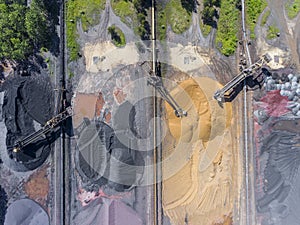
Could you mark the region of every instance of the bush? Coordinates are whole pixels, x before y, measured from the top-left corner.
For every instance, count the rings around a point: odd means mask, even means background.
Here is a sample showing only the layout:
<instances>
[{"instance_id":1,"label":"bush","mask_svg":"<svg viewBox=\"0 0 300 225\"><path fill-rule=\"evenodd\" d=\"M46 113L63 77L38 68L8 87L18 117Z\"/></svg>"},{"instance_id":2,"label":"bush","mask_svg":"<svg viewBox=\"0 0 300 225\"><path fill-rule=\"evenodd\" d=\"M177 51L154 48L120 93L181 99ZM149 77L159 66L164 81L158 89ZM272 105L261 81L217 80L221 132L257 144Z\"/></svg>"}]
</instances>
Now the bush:
<instances>
[{"instance_id":1,"label":"bush","mask_svg":"<svg viewBox=\"0 0 300 225\"><path fill-rule=\"evenodd\" d=\"M172 29L174 33L180 34L187 30L190 27L191 23L191 12L185 9L181 4L180 0L170 0L166 7L166 15L167 21L171 26Z\"/></svg>"},{"instance_id":2,"label":"bush","mask_svg":"<svg viewBox=\"0 0 300 225\"><path fill-rule=\"evenodd\" d=\"M269 26L268 28L267 35L267 39L275 39L273 38L277 37L277 35L280 31L277 27L273 26Z\"/></svg>"},{"instance_id":3,"label":"bush","mask_svg":"<svg viewBox=\"0 0 300 225\"><path fill-rule=\"evenodd\" d=\"M266 23L270 15L271 11L269 10L267 10L262 17L261 24L261 26L264 26Z\"/></svg>"},{"instance_id":4,"label":"bush","mask_svg":"<svg viewBox=\"0 0 300 225\"><path fill-rule=\"evenodd\" d=\"M125 35L124 34L119 28L114 25L113 25L108 28L108 32L110 33L113 43L118 47L122 47L126 45Z\"/></svg>"},{"instance_id":5,"label":"bush","mask_svg":"<svg viewBox=\"0 0 300 225\"><path fill-rule=\"evenodd\" d=\"M290 19L294 19L296 17L300 10L300 0L293 0L291 4L291 2L287 2L286 4L286 8L285 6L287 13L287 14L289 18Z\"/></svg>"}]
</instances>

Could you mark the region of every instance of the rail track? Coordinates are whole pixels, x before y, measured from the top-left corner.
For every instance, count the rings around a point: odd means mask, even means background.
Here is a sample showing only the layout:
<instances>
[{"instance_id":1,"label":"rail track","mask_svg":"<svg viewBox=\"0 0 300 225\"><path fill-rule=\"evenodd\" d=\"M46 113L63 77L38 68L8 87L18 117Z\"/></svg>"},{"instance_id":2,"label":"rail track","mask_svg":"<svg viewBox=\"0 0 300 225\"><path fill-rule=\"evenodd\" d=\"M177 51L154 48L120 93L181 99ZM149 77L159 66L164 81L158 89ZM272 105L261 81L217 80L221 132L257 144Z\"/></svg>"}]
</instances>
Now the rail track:
<instances>
[{"instance_id":1,"label":"rail track","mask_svg":"<svg viewBox=\"0 0 300 225\"><path fill-rule=\"evenodd\" d=\"M51 215L51 224L58 225L66 225L70 224L70 214L68 208L70 198L69 183L69 172L70 166L69 159L70 149L68 144L69 142L65 130L65 126L66 124L64 120L60 128L61 130L61 135L59 139L55 142L54 149L51 156L52 162L52 177L53 201L53 205ZM59 69L56 75L56 83L59 87L59 91L55 97L57 99L55 107L55 113L57 114L65 110L67 106L66 89L66 66L67 68L66 45L65 32L66 28L65 21L65 0L60 1L59 17L60 27L59 25L60 47L60 54L58 58L59 65Z\"/></svg>"},{"instance_id":2,"label":"rail track","mask_svg":"<svg viewBox=\"0 0 300 225\"><path fill-rule=\"evenodd\" d=\"M244 128L243 133L244 131L244 167L245 183L244 181L245 189L245 224L248 225L254 224L254 217L255 219L254 211L252 205L254 199L253 192L253 188L250 187L252 182L253 175L250 171L250 163L252 162L253 152L253 148L248 144L252 141L251 137L249 140L249 129L251 129L251 126L249 126L249 121L250 119L248 114L251 109L249 106L249 100L251 103L251 99L247 94L247 89L246 80L244 81L243 98L243 110ZM241 0L242 8L242 31L243 35L242 36L243 40L242 43L244 44L243 48L245 52L248 65L252 65L252 61L248 44L248 40L246 28L245 7L245 0Z\"/></svg>"},{"instance_id":3,"label":"rail track","mask_svg":"<svg viewBox=\"0 0 300 225\"><path fill-rule=\"evenodd\" d=\"M153 137L154 137L153 143L154 149L153 154L153 158L154 172L153 170L154 178L153 176L154 186L153 188L154 192L154 225L163 225L162 198L162 163L161 165L162 159L162 148L161 143L157 143L160 139L161 132L160 121L154 119L153 127L154 133ZM151 30L152 64L152 71L154 76L161 76L157 72L158 61L157 60L156 32L156 1L152 0L151 15ZM161 108L161 101L157 97L157 91L155 87L153 90L154 101L153 104L153 112L154 118L158 117L159 119L161 112L160 114Z\"/></svg>"}]
</instances>

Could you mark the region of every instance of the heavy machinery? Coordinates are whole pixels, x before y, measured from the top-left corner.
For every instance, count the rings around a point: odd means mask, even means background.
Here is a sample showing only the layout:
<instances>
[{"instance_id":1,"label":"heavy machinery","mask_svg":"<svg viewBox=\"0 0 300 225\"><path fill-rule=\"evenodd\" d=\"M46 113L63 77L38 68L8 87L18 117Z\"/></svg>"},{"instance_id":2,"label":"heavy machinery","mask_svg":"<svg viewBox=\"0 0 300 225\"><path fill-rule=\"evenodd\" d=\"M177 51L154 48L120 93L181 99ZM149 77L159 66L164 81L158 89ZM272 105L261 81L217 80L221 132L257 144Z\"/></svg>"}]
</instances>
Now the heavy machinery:
<instances>
[{"instance_id":1,"label":"heavy machinery","mask_svg":"<svg viewBox=\"0 0 300 225\"><path fill-rule=\"evenodd\" d=\"M16 153L17 153L23 150L21 149L25 147L29 144L32 143L40 138L41 136L46 134L50 132L56 127L63 121L67 119L69 117L73 115L73 111L71 107L67 107L66 110L65 110L54 117L48 121L46 123L41 129L35 132L16 142L13 147L13 152Z\"/></svg>"},{"instance_id":2,"label":"heavy machinery","mask_svg":"<svg viewBox=\"0 0 300 225\"><path fill-rule=\"evenodd\" d=\"M166 89L163 85L163 83L161 77L155 76L149 76L147 82L148 80L148 84L151 85L158 91L165 101L167 101L170 106L174 109L174 112L177 117L180 117L187 116L187 112L182 109L173 98Z\"/></svg>"},{"instance_id":3,"label":"heavy machinery","mask_svg":"<svg viewBox=\"0 0 300 225\"><path fill-rule=\"evenodd\" d=\"M140 65L150 74L147 79L147 84L152 86L159 92L161 96L174 110L175 115L178 117L185 117L187 116L187 112L182 109L173 98L165 87L164 87L162 78L161 77L161 63L159 62L157 63L156 67L156 74L154 74L152 70L146 62L145 62Z\"/></svg>"},{"instance_id":4,"label":"heavy machinery","mask_svg":"<svg viewBox=\"0 0 300 225\"><path fill-rule=\"evenodd\" d=\"M234 90L234 88L248 77L252 76L254 74L259 73L259 72L265 64L269 63L272 59L270 55L266 54L253 64L251 65L247 68L243 70L242 71L241 73L236 76L230 81L226 84L225 84L223 88L216 91L214 95L214 97L217 101L222 102L224 102L225 98L225 94L229 92L230 90Z\"/></svg>"}]
</instances>

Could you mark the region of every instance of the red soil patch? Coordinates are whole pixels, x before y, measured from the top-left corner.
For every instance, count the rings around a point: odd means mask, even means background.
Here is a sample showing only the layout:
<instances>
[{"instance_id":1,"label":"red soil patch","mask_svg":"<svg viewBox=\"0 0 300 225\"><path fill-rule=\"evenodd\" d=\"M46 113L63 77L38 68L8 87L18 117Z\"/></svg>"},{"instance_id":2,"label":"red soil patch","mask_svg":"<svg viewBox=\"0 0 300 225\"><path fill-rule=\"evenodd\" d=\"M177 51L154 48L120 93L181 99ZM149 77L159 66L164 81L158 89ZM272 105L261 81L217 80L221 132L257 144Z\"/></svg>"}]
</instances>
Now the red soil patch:
<instances>
[{"instance_id":1,"label":"red soil patch","mask_svg":"<svg viewBox=\"0 0 300 225\"><path fill-rule=\"evenodd\" d=\"M98 96L96 101L95 112L96 116L100 116L101 110L102 110L105 103L102 93L100 92Z\"/></svg>"},{"instance_id":2,"label":"red soil patch","mask_svg":"<svg viewBox=\"0 0 300 225\"><path fill-rule=\"evenodd\" d=\"M97 100L97 96L93 94L89 94L77 93L76 97L74 101L74 115L73 117L74 127L77 127L82 121L84 117L86 117L90 119L94 118L95 114L95 107Z\"/></svg>"},{"instance_id":3,"label":"red soil patch","mask_svg":"<svg viewBox=\"0 0 300 225\"><path fill-rule=\"evenodd\" d=\"M26 182L24 186L25 192L28 196L29 198L34 200L40 204L45 209L47 209L47 203L46 205L47 198L49 191L49 181L47 175L47 166L44 166L30 176L28 181Z\"/></svg>"},{"instance_id":4,"label":"red soil patch","mask_svg":"<svg viewBox=\"0 0 300 225\"><path fill-rule=\"evenodd\" d=\"M100 92L97 98L95 108L95 114L96 116L100 116L101 112L101 111L103 108L105 104L105 101L101 92ZM105 116L105 120L108 124L110 122L111 118L111 114L109 111Z\"/></svg>"},{"instance_id":5,"label":"red soil patch","mask_svg":"<svg viewBox=\"0 0 300 225\"><path fill-rule=\"evenodd\" d=\"M73 119L74 127L78 127L78 126L82 121L84 117L89 118L87 119L92 119L96 116L100 116L100 114L105 104L105 101L101 92L98 95L92 94L77 93L74 102L74 114ZM111 117L111 113L107 112L105 116L105 120L107 123L110 122Z\"/></svg>"},{"instance_id":6,"label":"red soil patch","mask_svg":"<svg viewBox=\"0 0 300 225\"><path fill-rule=\"evenodd\" d=\"M286 96L281 96L280 94L280 90L269 91L263 98L262 96L261 101L263 104L262 103L261 107L264 108L269 115L274 117L278 117L283 115L290 111L288 110L287 106L286 108L288 101L288 97Z\"/></svg>"}]
</instances>

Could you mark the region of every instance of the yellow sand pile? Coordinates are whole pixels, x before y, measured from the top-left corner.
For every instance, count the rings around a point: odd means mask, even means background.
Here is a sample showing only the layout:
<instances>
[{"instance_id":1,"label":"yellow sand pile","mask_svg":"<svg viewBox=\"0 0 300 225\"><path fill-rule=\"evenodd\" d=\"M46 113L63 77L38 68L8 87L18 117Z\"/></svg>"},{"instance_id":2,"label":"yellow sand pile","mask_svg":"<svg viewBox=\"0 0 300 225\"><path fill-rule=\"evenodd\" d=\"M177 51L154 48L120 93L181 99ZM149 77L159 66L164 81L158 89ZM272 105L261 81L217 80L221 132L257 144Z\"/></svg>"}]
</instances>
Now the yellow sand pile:
<instances>
[{"instance_id":1,"label":"yellow sand pile","mask_svg":"<svg viewBox=\"0 0 300 225\"><path fill-rule=\"evenodd\" d=\"M222 86L211 78L192 78L182 82L170 93L181 107L188 112L188 116L184 118L177 118L174 114L174 110L166 103L167 116L170 133L175 139L174 147L167 142L164 150L163 173L163 205L165 214L171 218L172 224L182 225L188 220L190 224L211 224L215 221L222 219L224 215L229 215L232 210L232 205L234 192L232 178L234 173L232 169L233 162L231 142L231 136L228 130L231 123L232 112L231 105L228 103L221 105L212 97L215 91Z\"/></svg>"}]
</instances>

